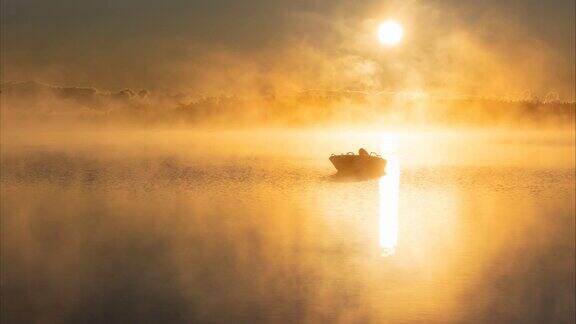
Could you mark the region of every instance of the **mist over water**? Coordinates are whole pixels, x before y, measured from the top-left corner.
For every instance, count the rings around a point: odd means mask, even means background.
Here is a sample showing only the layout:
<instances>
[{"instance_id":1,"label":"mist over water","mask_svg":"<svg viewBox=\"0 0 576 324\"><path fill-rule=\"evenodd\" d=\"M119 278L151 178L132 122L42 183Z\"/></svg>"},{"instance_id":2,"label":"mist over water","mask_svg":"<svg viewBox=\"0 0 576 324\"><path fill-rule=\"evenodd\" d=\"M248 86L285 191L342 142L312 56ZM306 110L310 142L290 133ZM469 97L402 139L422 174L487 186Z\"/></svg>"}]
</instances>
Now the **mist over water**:
<instances>
[{"instance_id":1,"label":"mist over water","mask_svg":"<svg viewBox=\"0 0 576 324\"><path fill-rule=\"evenodd\" d=\"M569 323L574 321L575 143L573 130L446 129L408 130L306 129L246 129L242 130L190 129L115 129L5 131L2 136L1 181L2 322L244 322L255 323L338 322L343 323L420 322ZM390 201L384 186L391 176L360 182L334 180L329 154L352 151L361 146L397 158L397 220L384 220ZM394 242L393 253L382 254L383 242Z\"/></svg>"},{"instance_id":2,"label":"mist over water","mask_svg":"<svg viewBox=\"0 0 576 324\"><path fill-rule=\"evenodd\" d=\"M474 1L364 0L278 1L274 0L148 1L0 0L0 323L574 323L576 319L576 101L575 1L571 0ZM361 181L336 174L328 159L334 153L357 152L362 147L387 159L386 175ZM392 31L382 29L383 22L394 22Z\"/></svg>"}]
</instances>

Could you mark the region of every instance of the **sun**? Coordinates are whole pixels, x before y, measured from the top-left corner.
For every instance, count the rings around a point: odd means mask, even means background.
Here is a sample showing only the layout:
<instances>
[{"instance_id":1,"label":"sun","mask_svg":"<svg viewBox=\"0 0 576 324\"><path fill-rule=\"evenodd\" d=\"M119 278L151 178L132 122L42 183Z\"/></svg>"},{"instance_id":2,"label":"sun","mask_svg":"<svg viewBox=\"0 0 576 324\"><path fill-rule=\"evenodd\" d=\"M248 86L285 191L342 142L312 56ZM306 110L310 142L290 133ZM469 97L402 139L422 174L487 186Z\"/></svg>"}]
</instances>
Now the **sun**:
<instances>
[{"instance_id":1,"label":"sun","mask_svg":"<svg viewBox=\"0 0 576 324\"><path fill-rule=\"evenodd\" d=\"M388 46L394 46L400 43L403 37L403 30L401 25L397 22L392 20L388 20L379 25L378 30L378 38L381 43Z\"/></svg>"}]
</instances>

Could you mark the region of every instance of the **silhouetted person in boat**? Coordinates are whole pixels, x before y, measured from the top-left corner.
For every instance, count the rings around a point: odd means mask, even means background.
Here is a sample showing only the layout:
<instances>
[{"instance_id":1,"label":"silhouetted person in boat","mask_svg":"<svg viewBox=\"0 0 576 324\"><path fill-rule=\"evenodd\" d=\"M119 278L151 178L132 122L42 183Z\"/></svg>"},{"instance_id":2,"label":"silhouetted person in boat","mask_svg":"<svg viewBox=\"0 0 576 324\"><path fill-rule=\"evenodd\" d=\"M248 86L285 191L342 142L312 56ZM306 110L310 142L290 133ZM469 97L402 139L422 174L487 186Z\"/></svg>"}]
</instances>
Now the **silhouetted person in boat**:
<instances>
[{"instance_id":1,"label":"silhouetted person in boat","mask_svg":"<svg viewBox=\"0 0 576 324\"><path fill-rule=\"evenodd\" d=\"M369 156L368 152L363 148L360 148L358 153L360 157L361 156Z\"/></svg>"}]
</instances>

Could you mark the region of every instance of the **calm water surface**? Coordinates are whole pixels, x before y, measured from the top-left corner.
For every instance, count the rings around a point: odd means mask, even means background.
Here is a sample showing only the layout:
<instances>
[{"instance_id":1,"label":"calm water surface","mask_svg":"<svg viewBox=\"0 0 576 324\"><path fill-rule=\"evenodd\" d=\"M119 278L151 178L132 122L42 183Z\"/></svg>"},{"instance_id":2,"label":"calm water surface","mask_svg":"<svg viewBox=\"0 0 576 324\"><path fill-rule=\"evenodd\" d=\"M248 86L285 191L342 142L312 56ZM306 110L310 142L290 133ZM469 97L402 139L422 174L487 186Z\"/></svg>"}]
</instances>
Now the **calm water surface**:
<instances>
[{"instance_id":1,"label":"calm water surface","mask_svg":"<svg viewBox=\"0 0 576 324\"><path fill-rule=\"evenodd\" d=\"M575 145L573 132L455 130L407 132L365 131L264 130L231 132L149 131L86 132L74 135L54 131L37 135L10 134L3 139L1 180L2 246L2 322L100 322L393 323L572 323L575 319ZM328 159L329 153L357 150L360 146L382 153L388 161L387 174L382 178L359 182L335 177Z\"/></svg>"}]
</instances>

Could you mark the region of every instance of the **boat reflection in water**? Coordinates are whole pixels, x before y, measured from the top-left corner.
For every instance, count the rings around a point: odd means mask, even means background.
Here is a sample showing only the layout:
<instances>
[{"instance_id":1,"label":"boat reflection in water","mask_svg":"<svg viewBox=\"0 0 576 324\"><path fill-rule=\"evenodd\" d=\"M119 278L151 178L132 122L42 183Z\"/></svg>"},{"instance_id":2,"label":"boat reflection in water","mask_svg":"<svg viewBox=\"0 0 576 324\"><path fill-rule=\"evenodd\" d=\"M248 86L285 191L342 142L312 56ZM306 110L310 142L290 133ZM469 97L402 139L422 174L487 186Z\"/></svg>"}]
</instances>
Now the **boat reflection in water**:
<instances>
[{"instance_id":1,"label":"boat reflection in water","mask_svg":"<svg viewBox=\"0 0 576 324\"><path fill-rule=\"evenodd\" d=\"M384 157L387 160L386 175L379 179L379 240L383 256L390 256L394 254L397 245L398 237L398 220L399 198L400 172L398 156L391 154Z\"/></svg>"}]
</instances>

